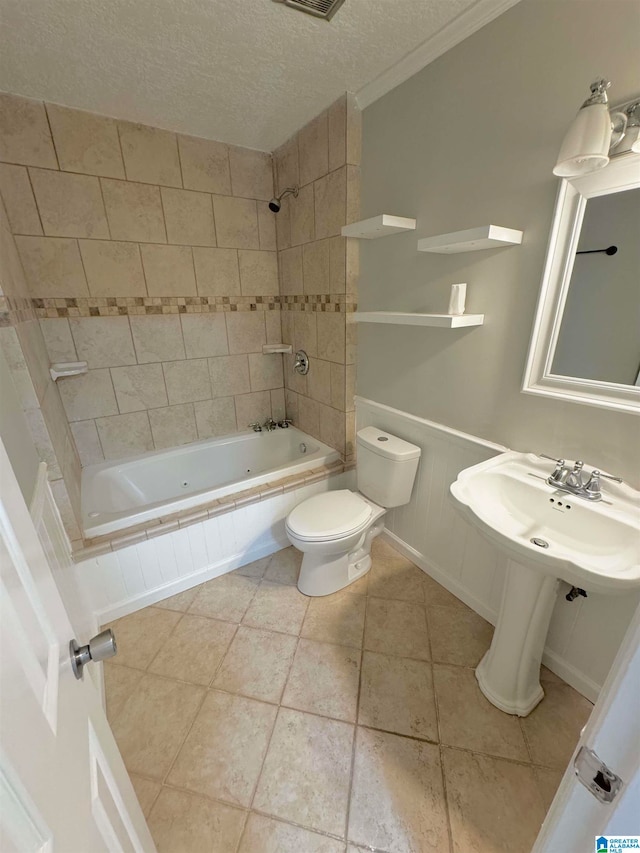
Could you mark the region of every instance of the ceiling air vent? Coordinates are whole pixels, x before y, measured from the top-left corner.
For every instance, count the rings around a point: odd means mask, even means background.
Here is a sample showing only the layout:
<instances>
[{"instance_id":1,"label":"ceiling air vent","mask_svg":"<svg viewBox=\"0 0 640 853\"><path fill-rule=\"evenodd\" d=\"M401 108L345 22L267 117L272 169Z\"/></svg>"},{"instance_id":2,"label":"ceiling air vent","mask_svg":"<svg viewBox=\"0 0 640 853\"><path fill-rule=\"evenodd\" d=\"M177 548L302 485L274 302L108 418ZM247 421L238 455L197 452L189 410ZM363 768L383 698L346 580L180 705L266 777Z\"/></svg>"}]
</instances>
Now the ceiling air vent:
<instances>
[{"instance_id":1,"label":"ceiling air vent","mask_svg":"<svg viewBox=\"0 0 640 853\"><path fill-rule=\"evenodd\" d=\"M274 0L278 2L319 18L330 20L335 13L339 8L343 4L344 0Z\"/></svg>"}]
</instances>

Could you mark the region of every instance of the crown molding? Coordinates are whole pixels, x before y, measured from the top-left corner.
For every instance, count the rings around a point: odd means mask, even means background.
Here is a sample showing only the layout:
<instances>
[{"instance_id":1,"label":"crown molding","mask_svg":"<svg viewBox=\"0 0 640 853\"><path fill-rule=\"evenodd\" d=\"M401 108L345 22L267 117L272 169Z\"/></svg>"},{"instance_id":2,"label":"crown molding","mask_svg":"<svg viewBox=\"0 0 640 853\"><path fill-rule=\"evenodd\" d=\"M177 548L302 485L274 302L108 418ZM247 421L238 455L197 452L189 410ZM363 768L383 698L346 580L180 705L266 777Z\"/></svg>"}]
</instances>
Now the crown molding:
<instances>
[{"instance_id":1,"label":"crown molding","mask_svg":"<svg viewBox=\"0 0 640 853\"><path fill-rule=\"evenodd\" d=\"M448 23L444 27L356 92L356 103L361 110L365 108L418 72L453 47L515 5L520 0L478 0L475 4Z\"/></svg>"}]
</instances>

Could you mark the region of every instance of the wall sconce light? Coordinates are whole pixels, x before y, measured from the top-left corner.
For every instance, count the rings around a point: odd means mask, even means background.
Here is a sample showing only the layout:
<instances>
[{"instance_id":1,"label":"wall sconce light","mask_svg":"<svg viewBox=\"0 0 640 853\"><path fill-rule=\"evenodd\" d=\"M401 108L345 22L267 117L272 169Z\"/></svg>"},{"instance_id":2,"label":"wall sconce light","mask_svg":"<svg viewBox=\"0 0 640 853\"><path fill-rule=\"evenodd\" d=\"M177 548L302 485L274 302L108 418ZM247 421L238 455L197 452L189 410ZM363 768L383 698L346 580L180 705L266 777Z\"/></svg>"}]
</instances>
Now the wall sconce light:
<instances>
[{"instance_id":1,"label":"wall sconce light","mask_svg":"<svg viewBox=\"0 0 640 853\"><path fill-rule=\"evenodd\" d=\"M574 177L592 172L604 167L609 163L611 150L617 147L616 154L627 150L640 151L640 100L629 102L620 111L609 112L607 90L611 84L603 79L591 83L591 95L583 104L568 130L561 147L556 165L553 170L554 175L566 178ZM628 126L635 131L631 144L619 145L625 137Z\"/></svg>"},{"instance_id":2,"label":"wall sconce light","mask_svg":"<svg viewBox=\"0 0 640 853\"><path fill-rule=\"evenodd\" d=\"M627 116L627 123L626 130L622 138L618 142L614 142L614 146L616 147L615 154L631 151L635 153L640 153L640 98L622 105L619 109Z\"/></svg>"}]
</instances>

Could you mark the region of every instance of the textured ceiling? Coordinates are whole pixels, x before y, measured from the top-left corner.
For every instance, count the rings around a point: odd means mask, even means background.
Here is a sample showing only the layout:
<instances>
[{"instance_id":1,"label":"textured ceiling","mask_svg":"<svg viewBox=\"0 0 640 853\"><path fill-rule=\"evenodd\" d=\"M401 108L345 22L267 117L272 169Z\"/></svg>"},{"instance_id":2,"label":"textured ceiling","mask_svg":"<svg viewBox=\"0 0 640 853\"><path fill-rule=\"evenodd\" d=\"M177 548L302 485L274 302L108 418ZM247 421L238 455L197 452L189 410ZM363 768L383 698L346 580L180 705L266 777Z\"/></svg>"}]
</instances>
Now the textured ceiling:
<instances>
[{"instance_id":1,"label":"textured ceiling","mask_svg":"<svg viewBox=\"0 0 640 853\"><path fill-rule=\"evenodd\" d=\"M479 0L347 0L330 22L319 20L270 0L0 0L1 25L0 87L6 91L258 149L271 151L345 91L356 92L474 4Z\"/></svg>"}]
</instances>

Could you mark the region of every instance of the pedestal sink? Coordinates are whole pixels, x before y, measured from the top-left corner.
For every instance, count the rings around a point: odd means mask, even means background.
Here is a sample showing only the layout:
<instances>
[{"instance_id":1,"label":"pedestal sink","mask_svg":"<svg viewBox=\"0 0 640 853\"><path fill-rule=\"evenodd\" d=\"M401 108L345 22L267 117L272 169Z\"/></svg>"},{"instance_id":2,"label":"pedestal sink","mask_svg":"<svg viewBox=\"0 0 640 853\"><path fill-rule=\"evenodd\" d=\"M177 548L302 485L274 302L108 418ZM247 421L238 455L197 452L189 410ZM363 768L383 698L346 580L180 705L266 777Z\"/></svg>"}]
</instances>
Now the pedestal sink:
<instances>
[{"instance_id":1,"label":"pedestal sink","mask_svg":"<svg viewBox=\"0 0 640 853\"><path fill-rule=\"evenodd\" d=\"M456 508L487 538L504 550L509 558L501 605L491 646L476 669L476 677L483 693L495 706L508 713L526 717L544 696L539 677L541 659L560 579L589 592L619 594L640 585L640 493L626 485L606 484L602 501L590 502L547 485L551 465L536 455L509 451L461 472L450 488Z\"/></svg>"}]
</instances>

